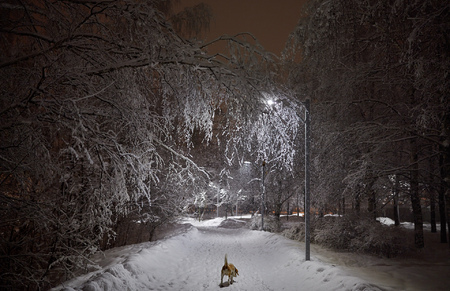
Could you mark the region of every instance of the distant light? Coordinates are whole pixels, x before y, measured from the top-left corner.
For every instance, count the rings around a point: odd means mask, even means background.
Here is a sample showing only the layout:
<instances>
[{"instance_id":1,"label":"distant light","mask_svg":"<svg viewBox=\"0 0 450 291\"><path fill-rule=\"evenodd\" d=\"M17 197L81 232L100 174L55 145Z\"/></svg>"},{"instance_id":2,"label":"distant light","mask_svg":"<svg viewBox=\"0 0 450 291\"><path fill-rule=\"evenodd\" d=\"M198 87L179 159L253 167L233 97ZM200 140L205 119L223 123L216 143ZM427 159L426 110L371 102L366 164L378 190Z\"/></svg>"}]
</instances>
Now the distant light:
<instances>
[{"instance_id":1,"label":"distant light","mask_svg":"<svg viewBox=\"0 0 450 291\"><path fill-rule=\"evenodd\" d=\"M270 100L267 100L267 104L270 106L274 104L275 103L272 99L268 99Z\"/></svg>"},{"instance_id":2,"label":"distant light","mask_svg":"<svg viewBox=\"0 0 450 291\"><path fill-rule=\"evenodd\" d=\"M244 164L251 164L251 162L249 161L244 161Z\"/></svg>"}]
</instances>

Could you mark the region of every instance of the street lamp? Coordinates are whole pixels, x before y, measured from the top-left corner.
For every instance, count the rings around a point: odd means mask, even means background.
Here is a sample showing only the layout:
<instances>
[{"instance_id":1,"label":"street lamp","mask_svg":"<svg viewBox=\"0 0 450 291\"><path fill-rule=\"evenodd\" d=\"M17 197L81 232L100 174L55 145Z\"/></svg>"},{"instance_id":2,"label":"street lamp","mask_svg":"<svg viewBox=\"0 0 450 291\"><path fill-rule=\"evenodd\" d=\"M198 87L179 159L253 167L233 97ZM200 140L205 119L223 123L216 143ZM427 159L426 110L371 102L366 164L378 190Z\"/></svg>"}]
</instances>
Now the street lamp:
<instances>
[{"instance_id":1,"label":"street lamp","mask_svg":"<svg viewBox=\"0 0 450 291\"><path fill-rule=\"evenodd\" d=\"M218 190L217 197L216 212L218 213L216 213L217 215L217 219L219 216L219 204L220 190L221 190L219 186L217 189Z\"/></svg>"},{"instance_id":2,"label":"street lamp","mask_svg":"<svg viewBox=\"0 0 450 291\"><path fill-rule=\"evenodd\" d=\"M264 159L262 162L262 181L261 208L261 230L264 230L264 221L265 203L265 186L264 182L265 178L265 166L266 164ZM271 108L274 103L275 103L274 100L269 98L266 102L269 107Z\"/></svg>"},{"instance_id":3,"label":"street lamp","mask_svg":"<svg viewBox=\"0 0 450 291\"><path fill-rule=\"evenodd\" d=\"M264 217L265 199L265 187L264 183L265 175L265 162L263 159L262 166L262 189L261 206L261 230L264 230Z\"/></svg>"},{"instance_id":4,"label":"street lamp","mask_svg":"<svg viewBox=\"0 0 450 291\"><path fill-rule=\"evenodd\" d=\"M305 115L303 120L305 131L305 193L305 199L304 203L305 207L304 211L305 225L305 260L308 261L310 260L310 154L311 126L310 103L310 99L307 99L303 102L301 102L305 110ZM261 225L261 229L263 229L264 215L264 198L265 186L264 188L265 161L263 161L262 168L262 186ZM266 101L269 106L274 105L274 101L271 98Z\"/></svg>"},{"instance_id":5,"label":"street lamp","mask_svg":"<svg viewBox=\"0 0 450 291\"><path fill-rule=\"evenodd\" d=\"M305 118L304 122L305 130L305 208L304 212L305 222L305 260L308 261L310 260L310 147L311 129L310 104L310 100L306 98L306 100L303 104L305 108Z\"/></svg>"}]
</instances>

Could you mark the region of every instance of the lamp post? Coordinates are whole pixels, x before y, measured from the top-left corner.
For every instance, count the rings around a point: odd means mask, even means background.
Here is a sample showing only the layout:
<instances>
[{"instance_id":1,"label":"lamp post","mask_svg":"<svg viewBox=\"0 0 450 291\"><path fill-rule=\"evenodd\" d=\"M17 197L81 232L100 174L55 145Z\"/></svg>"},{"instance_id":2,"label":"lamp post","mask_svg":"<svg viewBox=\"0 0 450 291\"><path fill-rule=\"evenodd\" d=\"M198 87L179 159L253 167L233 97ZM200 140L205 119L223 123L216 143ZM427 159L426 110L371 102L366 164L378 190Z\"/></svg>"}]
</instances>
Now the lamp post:
<instances>
[{"instance_id":1,"label":"lamp post","mask_svg":"<svg viewBox=\"0 0 450 291\"><path fill-rule=\"evenodd\" d=\"M305 108L305 118L304 122L305 130L305 208L304 212L305 222L305 260L308 261L310 260L310 140L311 136L310 132L311 130L310 104L310 100L306 98L306 100L303 104Z\"/></svg>"},{"instance_id":2,"label":"lamp post","mask_svg":"<svg viewBox=\"0 0 450 291\"><path fill-rule=\"evenodd\" d=\"M265 175L265 162L263 159L262 166L262 185L261 210L261 230L264 230L264 217L265 199L265 187L264 183Z\"/></svg>"},{"instance_id":3,"label":"lamp post","mask_svg":"<svg viewBox=\"0 0 450 291\"><path fill-rule=\"evenodd\" d=\"M219 216L219 201L220 191L220 187L218 187L217 200L217 205L216 203L217 207L216 205L217 219Z\"/></svg>"},{"instance_id":4,"label":"lamp post","mask_svg":"<svg viewBox=\"0 0 450 291\"><path fill-rule=\"evenodd\" d=\"M305 260L308 261L310 260L310 152L311 126L310 103L310 99L306 99L302 104L305 109L305 114L303 122L305 129L305 191L304 211L305 223ZM261 229L264 229L264 198L265 186L264 188L265 161L263 161L262 168L262 182L261 217ZM270 98L267 103L270 107L274 102Z\"/></svg>"},{"instance_id":5,"label":"lamp post","mask_svg":"<svg viewBox=\"0 0 450 291\"><path fill-rule=\"evenodd\" d=\"M262 163L262 185L261 210L261 230L264 230L264 221L265 203L265 187L264 183L265 175L265 160L263 160ZM271 108L274 103L275 102L271 99L268 99L266 103ZM265 113L267 112L262 112Z\"/></svg>"}]
</instances>

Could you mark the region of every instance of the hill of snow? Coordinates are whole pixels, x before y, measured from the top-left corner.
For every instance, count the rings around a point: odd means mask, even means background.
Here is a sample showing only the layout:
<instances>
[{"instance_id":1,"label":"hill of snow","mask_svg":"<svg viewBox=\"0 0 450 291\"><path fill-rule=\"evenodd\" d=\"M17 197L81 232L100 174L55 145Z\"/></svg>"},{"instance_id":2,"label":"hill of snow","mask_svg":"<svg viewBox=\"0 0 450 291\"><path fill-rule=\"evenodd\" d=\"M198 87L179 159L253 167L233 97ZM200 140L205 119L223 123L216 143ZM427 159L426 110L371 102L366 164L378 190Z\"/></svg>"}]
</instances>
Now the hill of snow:
<instances>
[{"instance_id":1,"label":"hill of snow","mask_svg":"<svg viewBox=\"0 0 450 291\"><path fill-rule=\"evenodd\" d=\"M67 282L53 289L66 291L81 290L88 291L111 290L220 290L220 271L224 261L224 256L228 253L228 260L238 268L240 276L235 279L235 283L229 286L225 285L226 290L328 290L416 290L401 280L383 278L382 274L386 273L368 272L360 262L369 257L354 257L359 263L351 263L349 258L314 246L312 250L311 261L304 261L304 244L287 239L277 234L233 227L241 223L240 219L228 220L225 224L223 217L210 220L199 222L192 219L186 219L182 222L193 225L187 231L159 241L144 243L112 249L93 259L98 269ZM438 285L427 285L433 290L444 290ZM444 281L442 288L446 286Z\"/></svg>"}]
</instances>

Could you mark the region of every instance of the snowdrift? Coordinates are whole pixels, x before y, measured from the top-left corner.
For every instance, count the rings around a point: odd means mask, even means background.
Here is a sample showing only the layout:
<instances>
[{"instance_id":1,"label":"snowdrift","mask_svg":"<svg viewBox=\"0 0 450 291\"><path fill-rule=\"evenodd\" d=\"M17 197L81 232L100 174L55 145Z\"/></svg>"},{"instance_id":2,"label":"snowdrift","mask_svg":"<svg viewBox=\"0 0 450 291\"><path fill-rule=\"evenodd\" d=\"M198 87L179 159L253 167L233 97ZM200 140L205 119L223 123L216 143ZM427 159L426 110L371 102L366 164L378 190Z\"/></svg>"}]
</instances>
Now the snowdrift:
<instances>
[{"instance_id":1,"label":"snowdrift","mask_svg":"<svg viewBox=\"0 0 450 291\"><path fill-rule=\"evenodd\" d=\"M186 232L155 242L144 243L110 250L94 258L98 269L67 282L53 289L66 291L81 290L87 291L118 290L220 290L220 271L224 261L224 255L228 253L228 261L238 268L240 273L234 284L225 287L221 290L322 290L326 291L335 290L400 290L397 285L389 288L389 284L379 287L375 285L366 274L359 273L354 269L339 266L326 257L326 253L312 254L311 261L305 261L303 244L286 238L281 235L235 227L242 223L237 219L223 223L222 217L203 222L187 219L183 221L192 225ZM362 277L369 278L366 282Z\"/></svg>"}]
</instances>

